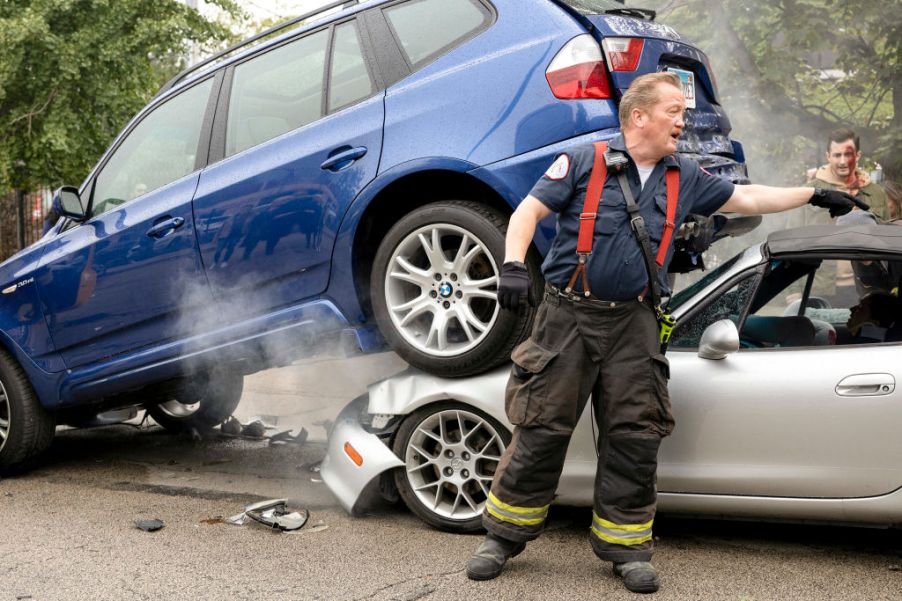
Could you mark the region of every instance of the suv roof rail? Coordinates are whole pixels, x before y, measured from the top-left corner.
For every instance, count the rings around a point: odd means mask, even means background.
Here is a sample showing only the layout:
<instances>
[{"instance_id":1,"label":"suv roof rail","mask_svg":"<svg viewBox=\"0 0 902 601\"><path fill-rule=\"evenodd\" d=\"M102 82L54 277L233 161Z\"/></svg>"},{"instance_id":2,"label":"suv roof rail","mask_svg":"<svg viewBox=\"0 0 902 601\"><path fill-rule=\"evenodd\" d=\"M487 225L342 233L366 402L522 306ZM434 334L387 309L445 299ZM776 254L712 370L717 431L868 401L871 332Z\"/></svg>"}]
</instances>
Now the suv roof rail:
<instances>
[{"instance_id":1,"label":"suv roof rail","mask_svg":"<svg viewBox=\"0 0 902 601\"><path fill-rule=\"evenodd\" d=\"M161 87L156 96L160 95L173 87L190 74L210 64L227 56L240 49L250 45L263 38L323 13L339 7L348 8L359 4L360 0L336 0L315 10L284 22L268 29L229 47L198 63L184 70L174 77Z\"/></svg>"}]
</instances>

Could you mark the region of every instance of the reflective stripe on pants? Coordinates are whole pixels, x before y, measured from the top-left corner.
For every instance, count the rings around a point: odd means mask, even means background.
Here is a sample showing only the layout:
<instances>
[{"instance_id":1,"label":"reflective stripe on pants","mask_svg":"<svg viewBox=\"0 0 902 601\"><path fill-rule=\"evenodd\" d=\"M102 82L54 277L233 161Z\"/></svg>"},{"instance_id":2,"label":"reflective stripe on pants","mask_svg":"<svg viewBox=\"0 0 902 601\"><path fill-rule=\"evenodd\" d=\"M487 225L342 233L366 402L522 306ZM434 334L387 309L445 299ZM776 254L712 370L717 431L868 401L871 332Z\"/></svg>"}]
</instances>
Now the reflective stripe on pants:
<instances>
[{"instance_id":1,"label":"reflective stripe on pants","mask_svg":"<svg viewBox=\"0 0 902 601\"><path fill-rule=\"evenodd\" d=\"M600 517L593 511L593 523L591 527L592 534L603 541L607 543L618 545L637 545L652 539L652 528L653 520L642 524L616 524Z\"/></svg>"},{"instance_id":2,"label":"reflective stripe on pants","mask_svg":"<svg viewBox=\"0 0 902 601\"><path fill-rule=\"evenodd\" d=\"M517 507L504 503L497 499L494 494L490 492L486 503L485 510L490 514L501 521L520 526L540 525L547 517L549 505L538 507Z\"/></svg>"}]
</instances>

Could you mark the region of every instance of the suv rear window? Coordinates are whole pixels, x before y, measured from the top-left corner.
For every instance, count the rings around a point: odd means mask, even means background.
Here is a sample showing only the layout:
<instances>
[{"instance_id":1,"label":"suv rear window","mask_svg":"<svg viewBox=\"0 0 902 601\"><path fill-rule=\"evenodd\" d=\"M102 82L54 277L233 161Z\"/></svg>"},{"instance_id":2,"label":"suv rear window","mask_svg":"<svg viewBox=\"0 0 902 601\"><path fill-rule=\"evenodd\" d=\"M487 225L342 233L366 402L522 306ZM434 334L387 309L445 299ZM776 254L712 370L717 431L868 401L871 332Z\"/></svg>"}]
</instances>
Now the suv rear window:
<instances>
[{"instance_id":1,"label":"suv rear window","mask_svg":"<svg viewBox=\"0 0 902 601\"><path fill-rule=\"evenodd\" d=\"M411 66L417 66L433 58L474 34L490 24L492 16L479 0L412 0L405 3L386 8L384 12Z\"/></svg>"},{"instance_id":2,"label":"suv rear window","mask_svg":"<svg viewBox=\"0 0 902 601\"><path fill-rule=\"evenodd\" d=\"M581 14L591 15L596 14L602 14L609 10L616 9L624 9L624 2L619 2L615 0L555 0L572 8Z\"/></svg>"}]
</instances>

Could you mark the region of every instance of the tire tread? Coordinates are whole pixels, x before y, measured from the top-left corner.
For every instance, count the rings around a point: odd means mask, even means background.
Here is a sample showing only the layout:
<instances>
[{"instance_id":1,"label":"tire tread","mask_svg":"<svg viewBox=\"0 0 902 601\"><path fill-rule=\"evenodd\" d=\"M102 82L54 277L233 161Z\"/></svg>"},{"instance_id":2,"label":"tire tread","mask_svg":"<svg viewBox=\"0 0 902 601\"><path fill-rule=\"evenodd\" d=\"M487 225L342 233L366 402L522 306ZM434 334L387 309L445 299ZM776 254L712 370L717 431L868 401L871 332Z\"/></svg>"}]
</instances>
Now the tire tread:
<instances>
[{"instance_id":1,"label":"tire tread","mask_svg":"<svg viewBox=\"0 0 902 601\"><path fill-rule=\"evenodd\" d=\"M50 445L55 433L55 415L41 405L23 368L8 351L0 349L0 376L6 389L10 410L10 431L4 452L0 457L0 473L7 475L26 470ZM18 417L21 425L18 434L15 430L13 411L14 396L20 399L18 410L22 413ZM15 445L10 451L9 446L11 442Z\"/></svg>"}]
</instances>

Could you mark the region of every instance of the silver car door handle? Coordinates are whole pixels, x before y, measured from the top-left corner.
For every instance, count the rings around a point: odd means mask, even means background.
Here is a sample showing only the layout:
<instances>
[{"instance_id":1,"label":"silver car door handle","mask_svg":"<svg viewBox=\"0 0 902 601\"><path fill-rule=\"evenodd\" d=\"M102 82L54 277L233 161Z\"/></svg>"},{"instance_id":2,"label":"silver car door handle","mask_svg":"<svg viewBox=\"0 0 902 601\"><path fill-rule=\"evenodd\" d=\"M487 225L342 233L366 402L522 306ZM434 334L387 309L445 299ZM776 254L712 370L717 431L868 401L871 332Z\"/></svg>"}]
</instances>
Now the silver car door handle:
<instances>
[{"instance_id":1,"label":"silver car door handle","mask_svg":"<svg viewBox=\"0 0 902 601\"><path fill-rule=\"evenodd\" d=\"M838 383L835 390L837 395L850 397L867 396L879 396L891 394L895 389L895 379L891 374L879 373L873 374L859 374L846 377Z\"/></svg>"},{"instance_id":2,"label":"silver car door handle","mask_svg":"<svg viewBox=\"0 0 902 601\"><path fill-rule=\"evenodd\" d=\"M161 238L185 224L185 219L181 217L174 217L156 224L148 230L147 229L146 235L154 238Z\"/></svg>"},{"instance_id":3,"label":"silver car door handle","mask_svg":"<svg viewBox=\"0 0 902 601\"><path fill-rule=\"evenodd\" d=\"M326 161L321 164L321 168L325 170L339 171L348 166L353 162L363 157L367 152L367 147L358 147L354 148L348 148L337 153L329 157Z\"/></svg>"}]
</instances>

